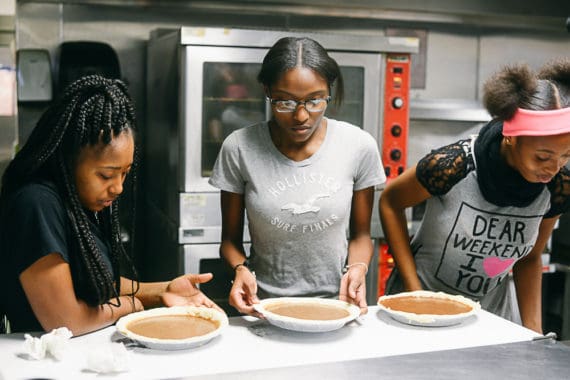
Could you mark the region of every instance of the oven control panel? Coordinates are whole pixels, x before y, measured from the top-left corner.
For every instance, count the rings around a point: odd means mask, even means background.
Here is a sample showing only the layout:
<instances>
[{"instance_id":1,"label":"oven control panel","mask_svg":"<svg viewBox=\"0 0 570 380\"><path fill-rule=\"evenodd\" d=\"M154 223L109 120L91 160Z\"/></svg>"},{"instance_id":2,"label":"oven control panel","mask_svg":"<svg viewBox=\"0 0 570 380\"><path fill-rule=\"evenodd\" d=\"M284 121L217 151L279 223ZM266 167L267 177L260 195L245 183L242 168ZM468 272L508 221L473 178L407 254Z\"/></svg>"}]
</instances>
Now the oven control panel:
<instances>
[{"instance_id":1,"label":"oven control panel","mask_svg":"<svg viewBox=\"0 0 570 380\"><path fill-rule=\"evenodd\" d=\"M386 64L384 95L384 118L382 138L382 159L386 176L388 181L396 177L406 169L407 144L409 124L409 103L410 81L410 54L396 54L392 53L387 55Z\"/></svg>"}]
</instances>

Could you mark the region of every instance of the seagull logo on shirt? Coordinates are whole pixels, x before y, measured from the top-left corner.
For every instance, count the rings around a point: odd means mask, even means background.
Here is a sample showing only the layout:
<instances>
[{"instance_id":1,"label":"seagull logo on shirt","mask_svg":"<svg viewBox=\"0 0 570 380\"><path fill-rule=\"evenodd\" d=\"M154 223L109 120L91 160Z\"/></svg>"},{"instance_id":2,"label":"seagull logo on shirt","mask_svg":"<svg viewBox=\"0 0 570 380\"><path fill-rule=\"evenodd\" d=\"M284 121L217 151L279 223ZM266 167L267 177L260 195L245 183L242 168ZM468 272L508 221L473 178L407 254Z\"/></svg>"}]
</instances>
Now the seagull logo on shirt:
<instances>
[{"instance_id":1,"label":"seagull logo on shirt","mask_svg":"<svg viewBox=\"0 0 570 380\"><path fill-rule=\"evenodd\" d=\"M310 198L304 203L300 204L296 203L289 203L281 207L281 210L290 210L293 215L297 215L306 213L311 212L315 213L319 212L320 208L319 206L315 206L314 204L318 199L330 197L330 194L326 193L321 193L314 196Z\"/></svg>"}]
</instances>

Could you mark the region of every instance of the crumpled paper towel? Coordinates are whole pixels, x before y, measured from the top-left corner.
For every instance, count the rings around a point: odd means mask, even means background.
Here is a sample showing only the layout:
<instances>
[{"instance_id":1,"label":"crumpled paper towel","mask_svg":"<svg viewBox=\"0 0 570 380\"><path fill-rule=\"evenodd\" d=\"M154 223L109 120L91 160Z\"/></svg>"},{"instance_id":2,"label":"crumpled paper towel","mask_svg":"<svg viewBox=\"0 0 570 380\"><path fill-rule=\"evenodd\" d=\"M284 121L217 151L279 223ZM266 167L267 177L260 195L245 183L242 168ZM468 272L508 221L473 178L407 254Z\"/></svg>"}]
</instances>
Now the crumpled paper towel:
<instances>
[{"instance_id":1,"label":"crumpled paper towel","mask_svg":"<svg viewBox=\"0 0 570 380\"><path fill-rule=\"evenodd\" d=\"M113 342L108 344L92 346L89 350L87 356L87 370L99 373L115 373L128 371L130 367L129 354L123 343Z\"/></svg>"},{"instance_id":2,"label":"crumpled paper towel","mask_svg":"<svg viewBox=\"0 0 570 380\"><path fill-rule=\"evenodd\" d=\"M49 333L43 335L39 338L33 337L29 334L25 334L24 349L29 358L36 360L40 360L45 358L48 355L59 361L63 359L68 346L69 339L73 336L72 332L66 327L62 327L53 330Z\"/></svg>"}]
</instances>

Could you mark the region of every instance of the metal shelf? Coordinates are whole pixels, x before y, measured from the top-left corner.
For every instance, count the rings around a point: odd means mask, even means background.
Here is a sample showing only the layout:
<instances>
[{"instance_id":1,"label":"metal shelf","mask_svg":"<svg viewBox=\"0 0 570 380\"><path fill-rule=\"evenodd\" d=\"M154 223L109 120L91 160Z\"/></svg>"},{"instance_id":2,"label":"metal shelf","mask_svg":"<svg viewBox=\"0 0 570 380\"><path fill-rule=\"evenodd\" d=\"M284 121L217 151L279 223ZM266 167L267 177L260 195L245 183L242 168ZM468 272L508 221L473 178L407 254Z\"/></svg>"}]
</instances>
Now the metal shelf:
<instances>
[{"instance_id":1,"label":"metal shelf","mask_svg":"<svg viewBox=\"0 0 570 380\"><path fill-rule=\"evenodd\" d=\"M487 122L492 118L479 102L459 99L444 99L426 100L412 99L410 102L410 114L409 116L411 120L433 120L456 121L479 122Z\"/></svg>"}]
</instances>

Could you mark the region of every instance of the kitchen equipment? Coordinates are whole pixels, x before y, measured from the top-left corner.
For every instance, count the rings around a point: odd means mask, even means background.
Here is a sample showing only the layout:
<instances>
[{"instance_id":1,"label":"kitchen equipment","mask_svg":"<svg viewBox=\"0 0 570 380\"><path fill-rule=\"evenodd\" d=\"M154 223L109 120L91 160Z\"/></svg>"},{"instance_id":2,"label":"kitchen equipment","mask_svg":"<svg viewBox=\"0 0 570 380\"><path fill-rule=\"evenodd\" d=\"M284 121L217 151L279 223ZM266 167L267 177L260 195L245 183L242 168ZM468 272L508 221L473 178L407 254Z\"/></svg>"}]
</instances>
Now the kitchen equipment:
<instances>
[{"instance_id":1,"label":"kitchen equipment","mask_svg":"<svg viewBox=\"0 0 570 380\"><path fill-rule=\"evenodd\" d=\"M52 72L49 51L42 49L19 49L17 52L17 87L18 101L24 102L33 101L51 101L53 93L52 82Z\"/></svg>"},{"instance_id":2,"label":"kitchen equipment","mask_svg":"<svg viewBox=\"0 0 570 380\"><path fill-rule=\"evenodd\" d=\"M409 112L410 67L411 63L409 54L389 54L386 59L386 63L384 107L385 112L382 145L382 160L384 165L387 181L397 177L405 170L406 166Z\"/></svg>"},{"instance_id":3,"label":"kitchen equipment","mask_svg":"<svg viewBox=\"0 0 570 380\"><path fill-rule=\"evenodd\" d=\"M118 56L113 48L107 43L95 41L66 41L61 44L59 52L59 60L58 91L61 92L68 85L74 81L86 75L98 74L108 78L116 79L120 79L121 73Z\"/></svg>"},{"instance_id":4,"label":"kitchen equipment","mask_svg":"<svg viewBox=\"0 0 570 380\"><path fill-rule=\"evenodd\" d=\"M405 106L384 108L385 98L395 101L402 98L406 105L409 87L409 54L418 50L417 40L406 38L341 34L343 35L260 30L183 27L173 31L158 30L151 34L147 51L147 97L148 110L145 134L146 190L146 207L150 230L146 235L147 254L144 259L147 280L165 280L186 272L212 271L216 280L200 286L210 297L225 308L233 275L218 257L221 232L220 191L207 183L223 140L234 130L269 118L270 106L261 86L256 80L263 58L269 49L279 38L287 36L308 36L320 42L340 65L345 85L345 102L339 109L332 102L325 112L328 117L350 122L361 127L373 136L381 149L384 127L392 130L396 122L403 133L390 149L401 147L403 155L407 125ZM377 269L372 265L367 281L369 303L376 303ZM377 211L373 212L373 236L379 235ZM244 235L247 251L250 238L246 223ZM387 70L391 79L386 83Z\"/></svg>"}]
</instances>

